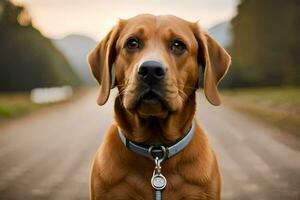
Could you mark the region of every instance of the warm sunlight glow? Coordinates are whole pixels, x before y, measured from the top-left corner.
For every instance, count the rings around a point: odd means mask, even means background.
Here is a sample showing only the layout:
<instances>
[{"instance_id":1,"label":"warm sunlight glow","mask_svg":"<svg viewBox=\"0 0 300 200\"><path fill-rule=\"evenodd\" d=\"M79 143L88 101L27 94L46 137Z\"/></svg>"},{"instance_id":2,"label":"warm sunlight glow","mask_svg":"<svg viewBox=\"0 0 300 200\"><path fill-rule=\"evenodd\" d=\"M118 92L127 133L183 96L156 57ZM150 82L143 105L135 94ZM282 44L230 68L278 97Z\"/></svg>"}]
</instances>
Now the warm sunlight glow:
<instances>
[{"instance_id":1,"label":"warm sunlight glow","mask_svg":"<svg viewBox=\"0 0 300 200\"><path fill-rule=\"evenodd\" d=\"M37 27L47 36L56 38L58 37L62 37L68 34L75 33L87 35L97 39L104 36L109 30L118 20L120 18L128 18L141 13L164 14L172 14L193 21L200 20L201 24L207 28L217 23L228 20L235 14L236 0L184 0L186 1L177 0L169 1L165 0L161 1L157 0L113 0L109 1L99 0L91 0L87 1L81 0L14 0L12 1L18 4L25 4L29 10L34 24Z\"/></svg>"}]
</instances>

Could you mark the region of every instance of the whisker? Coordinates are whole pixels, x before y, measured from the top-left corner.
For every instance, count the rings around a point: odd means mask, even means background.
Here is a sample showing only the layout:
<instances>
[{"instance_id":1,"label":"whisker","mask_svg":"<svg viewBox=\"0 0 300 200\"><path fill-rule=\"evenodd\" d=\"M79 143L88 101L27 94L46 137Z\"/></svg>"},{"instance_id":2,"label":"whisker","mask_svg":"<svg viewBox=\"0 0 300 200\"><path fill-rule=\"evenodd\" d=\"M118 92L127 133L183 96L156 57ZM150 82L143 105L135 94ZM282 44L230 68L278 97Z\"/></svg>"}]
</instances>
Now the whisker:
<instances>
[{"instance_id":1,"label":"whisker","mask_svg":"<svg viewBox=\"0 0 300 200\"><path fill-rule=\"evenodd\" d=\"M185 92L180 89L178 89L179 95L183 100L186 100L188 98L186 94L184 93Z\"/></svg>"},{"instance_id":2,"label":"whisker","mask_svg":"<svg viewBox=\"0 0 300 200\"><path fill-rule=\"evenodd\" d=\"M193 89L197 89L199 88L183 85L185 84L176 84L179 86L183 86L184 88Z\"/></svg>"}]
</instances>

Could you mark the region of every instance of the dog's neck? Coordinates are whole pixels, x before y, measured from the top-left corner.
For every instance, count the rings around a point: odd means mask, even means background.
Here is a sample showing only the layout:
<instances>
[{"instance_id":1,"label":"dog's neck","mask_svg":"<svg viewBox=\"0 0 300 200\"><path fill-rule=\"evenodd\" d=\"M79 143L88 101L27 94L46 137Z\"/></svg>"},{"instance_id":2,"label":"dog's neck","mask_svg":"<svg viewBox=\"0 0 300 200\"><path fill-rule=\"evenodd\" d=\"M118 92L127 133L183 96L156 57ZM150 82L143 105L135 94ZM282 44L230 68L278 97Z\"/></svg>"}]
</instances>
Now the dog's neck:
<instances>
[{"instance_id":1,"label":"dog's neck","mask_svg":"<svg viewBox=\"0 0 300 200\"><path fill-rule=\"evenodd\" d=\"M162 119L163 118L150 117L145 119L140 117L136 114L134 114L126 110L123 106L120 97L117 97L115 101L115 119L118 125L124 132L127 138L133 141L140 143L156 143L171 144L173 143L187 133L191 126L195 113L196 104L195 93L193 93L183 105L181 110L175 112L169 113L167 117Z\"/></svg>"}]
</instances>

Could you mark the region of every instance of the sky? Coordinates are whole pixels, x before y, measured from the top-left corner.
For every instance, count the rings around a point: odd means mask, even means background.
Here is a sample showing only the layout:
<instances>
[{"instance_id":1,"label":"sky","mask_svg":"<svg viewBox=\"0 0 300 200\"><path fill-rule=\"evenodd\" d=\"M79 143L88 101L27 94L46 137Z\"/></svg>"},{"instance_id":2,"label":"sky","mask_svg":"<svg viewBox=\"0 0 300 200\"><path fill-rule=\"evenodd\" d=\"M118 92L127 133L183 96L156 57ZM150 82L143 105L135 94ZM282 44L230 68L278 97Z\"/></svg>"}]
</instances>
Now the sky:
<instances>
[{"instance_id":1,"label":"sky","mask_svg":"<svg viewBox=\"0 0 300 200\"><path fill-rule=\"evenodd\" d=\"M208 28L218 23L229 20L236 14L236 6L239 0L11 0L17 4L25 5L29 11L34 25L36 27L46 36L52 38L61 38L70 34L81 34L91 37L96 40L101 39L117 22L120 18L125 19L143 13L148 13L160 15L163 14L172 14L190 21L198 21L203 27Z\"/></svg>"}]
</instances>

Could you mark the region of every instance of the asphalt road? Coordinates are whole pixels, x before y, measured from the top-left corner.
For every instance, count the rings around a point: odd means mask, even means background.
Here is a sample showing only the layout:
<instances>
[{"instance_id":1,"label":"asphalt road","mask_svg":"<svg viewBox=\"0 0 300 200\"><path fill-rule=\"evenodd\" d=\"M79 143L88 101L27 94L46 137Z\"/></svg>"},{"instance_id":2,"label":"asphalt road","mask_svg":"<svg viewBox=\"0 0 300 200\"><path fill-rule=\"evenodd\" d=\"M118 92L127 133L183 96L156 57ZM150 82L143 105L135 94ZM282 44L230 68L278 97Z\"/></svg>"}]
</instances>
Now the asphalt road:
<instances>
[{"instance_id":1,"label":"asphalt road","mask_svg":"<svg viewBox=\"0 0 300 200\"><path fill-rule=\"evenodd\" d=\"M33 199L70 200L88 199L88 184L90 165L93 155L101 141L102 135L112 119L112 97L108 104L100 108L95 103L97 92L94 90L76 101L47 108L33 113L27 116L0 125L0 200L29 200ZM227 200L300 200L300 152L280 140L277 136L279 131L274 128L258 122L225 106L217 107L210 106L201 95L199 99L197 116L206 132L217 155L223 176L223 184L222 199Z\"/></svg>"}]
</instances>

